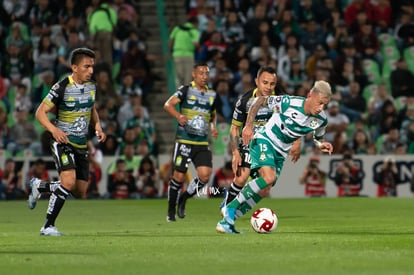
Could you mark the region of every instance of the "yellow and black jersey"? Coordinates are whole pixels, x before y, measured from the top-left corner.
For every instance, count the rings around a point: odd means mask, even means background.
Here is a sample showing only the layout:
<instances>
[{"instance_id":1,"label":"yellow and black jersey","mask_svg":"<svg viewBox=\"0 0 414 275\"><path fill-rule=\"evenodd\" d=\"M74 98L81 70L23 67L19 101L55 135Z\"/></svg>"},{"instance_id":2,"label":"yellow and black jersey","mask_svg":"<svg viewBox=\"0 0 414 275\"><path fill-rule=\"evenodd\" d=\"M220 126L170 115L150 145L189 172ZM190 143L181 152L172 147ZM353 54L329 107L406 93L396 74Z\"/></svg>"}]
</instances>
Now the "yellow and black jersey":
<instances>
[{"instance_id":1,"label":"yellow and black jersey","mask_svg":"<svg viewBox=\"0 0 414 275\"><path fill-rule=\"evenodd\" d=\"M96 92L96 86L94 82L87 82L81 85L74 82L71 76L68 76L53 85L47 96L43 99L43 103L53 108L54 106L56 109L56 127L60 129L68 135L69 143L75 147L80 148L86 148L88 130L91 119L92 109L94 105Z\"/></svg>"},{"instance_id":2,"label":"yellow and black jersey","mask_svg":"<svg viewBox=\"0 0 414 275\"><path fill-rule=\"evenodd\" d=\"M189 125L195 118L204 120L201 127L205 129L198 129L200 133L197 135L190 132L185 127L178 125L176 136L176 141L187 144L204 145L208 145L208 139L209 127L212 115L216 115L217 96L216 92L208 87L206 92L198 90L193 82L189 85L182 86L172 95L180 99L180 113L187 117L189 120Z\"/></svg>"},{"instance_id":3,"label":"yellow and black jersey","mask_svg":"<svg viewBox=\"0 0 414 275\"><path fill-rule=\"evenodd\" d=\"M256 96L257 88L248 91L241 96L236 103L235 108L233 113L232 124L239 127L244 127L247 117L250 108L253 103ZM255 118L253 130L255 132L269 120L273 113L273 111L266 106L260 108ZM276 94L273 91L272 95Z\"/></svg>"}]
</instances>

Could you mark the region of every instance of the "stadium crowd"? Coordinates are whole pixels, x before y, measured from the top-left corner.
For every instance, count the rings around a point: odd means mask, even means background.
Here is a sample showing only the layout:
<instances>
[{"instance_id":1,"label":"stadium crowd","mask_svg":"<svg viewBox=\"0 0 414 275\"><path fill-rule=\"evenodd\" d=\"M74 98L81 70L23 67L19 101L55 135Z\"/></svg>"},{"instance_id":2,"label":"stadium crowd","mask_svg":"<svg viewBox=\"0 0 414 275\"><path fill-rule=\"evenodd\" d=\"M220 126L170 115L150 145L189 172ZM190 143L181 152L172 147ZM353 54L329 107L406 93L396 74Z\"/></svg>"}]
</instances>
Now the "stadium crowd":
<instances>
[{"instance_id":1,"label":"stadium crowd","mask_svg":"<svg viewBox=\"0 0 414 275\"><path fill-rule=\"evenodd\" d=\"M328 106L328 141L334 143L335 153L340 154L350 149L356 154L414 154L414 85L412 79L414 75L414 5L412 1L400 0L187 0L183 2L188 21L180 31L188 32L188 28L196 30L199 35L193 61L206 61L210 67L210 84L219 94L218 123L219 139L213 142L216 154L227 154L228 132L236 99L243 93L254 86L255 73L260 66L269 65L277 69L279 88L292 95L304 96L315 80L327 80L334 89L334 99ZM155 77L150 70L155 57L147 53L146 40L151 34L140 26L142 18L135 0L36 0L3 0L0 6L0 106L0 147L11 160L29 149L35 157L50 156L47 144L49 137L34 118L34 111L54 83L70 71L69 56L72 49L82 46L91 47L98 55L93 74L98 86L97 101L102 127L109 138L101 147L92 138L90 144L91 178L98 183L101 176L107 176L111 184L121 180L127 182L121 174L126 170L136 183L131 187L126 183L118 190L108 189L107 197L152 197L156 192L151 185L158 173L156 158L158 152L154 124L148 110L147 95L151 93ZM108 175L102 175L99 165L104 156L117 156L120 160L112 165ZM313 150L312 137L308 136L302 142L303 155ZM94 189L89 197L101 196Z\"/></svg>"}]
</instances>

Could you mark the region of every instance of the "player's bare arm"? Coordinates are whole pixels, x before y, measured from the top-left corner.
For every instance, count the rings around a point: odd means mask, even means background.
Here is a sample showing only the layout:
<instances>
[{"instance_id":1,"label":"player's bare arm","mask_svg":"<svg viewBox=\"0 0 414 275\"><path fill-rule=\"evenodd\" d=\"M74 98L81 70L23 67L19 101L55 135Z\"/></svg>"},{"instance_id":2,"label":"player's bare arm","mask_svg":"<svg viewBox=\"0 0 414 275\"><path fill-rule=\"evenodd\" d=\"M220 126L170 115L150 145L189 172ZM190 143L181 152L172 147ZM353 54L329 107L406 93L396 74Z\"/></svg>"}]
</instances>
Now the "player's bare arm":
<instances>
[{"instance_id":1,"label":"player's bare arm","mask_svg":"<svg viewBox=\"0 0 414 275\"><path fill-rule=\"evenodd\" d=\"M96 109L96 107L95 105L92 109L92 122L94 126L96 136L98 137L98 142L104 142L106 139L106 134L104 133L100 124L100 121L98 113Z\"/></svg>"},{"instance_id":2,"label":"player's bare arm","mask_svg":"<svg viewBox=\"0 0 414 275\"><path fill-rule=\"evenodd\" d=\"M183 126L184 125L188 122L188 118L176 110L176 106L180 101L180 99L174 96L172 96L165 102L164 106L164 110L166 110L172 117L176 118L179 124Z\"/></svg>"},{"instance_id":3,"label":"player's bare arm","mask_svg":"<svg viewBox=\"0 0 414 275\"><path fill-rule=\"evenodd\" d=\"M49 106L43 102L39 105L35 115L40 124L48 131L52 134L53 138L59 143L67 143L68 139L67 134L60 129L55 126L49 119L47 115L47 113L51 111L53 107Z\"/></svg>"},{"instance_id":4,"label":"player's bare arm","mask_svg":"<svg viewBox=\"0 0 414 275\"><path fill-rule=\"evenodd\" d=\"M299 138L294 142L290 151L289 152L289 156L291 157L291 161L294 163L295 163L299 160L301 153L301 139Z\"/></svg>"},{"instance_id":5,"label":"player's bare arm","mask_svg":"<svg viewBox=\"0 0 414 275\"><path fill-rule=\"evenodd\" d=\"M242 163L242 159L240 153L238 149L240 132L240 127L233 124L232 123L230 130L230 146L232 154L232 167L233 173L237 174L236 175L240 173L239 171L239 167Z\"/></svg>"},{"instance_id":6,"label":"player's bare arm","mask_svg":"<svg viewBox=\"0 0 414 275\"><path fill-rule=\"evenodd\" d=\"M216 139L218 136L218 131L216 125L216 112L213 112L211 115L210 121L210 125L211 135Z\"/></svg>"},{"instance_id":7,"label":"player's bare arm","mask_svg":"<svg viewBox=\"0 0 414 275\"><path fill-rule=\"evenodd\" d=\"M254 102L251 106L249 110L245 125L242 132L242 136L243 144L248 144L252 138L253 136L253 123L258 112L260 108L266 105L268 96L261 96L256 98Z\"/></svg>"},{"instance_id":8,"label":"player's bare arm","mask_svg":"<svg viewBox=\"0 0 414 275\"><path fill-rule=\"evenodd\" d=\"M322 152L329 153L331 155L333 151L333 145L331 143L327 142L326 142L322 139L320 139L314 138L314 143Z\"/></svg>"}]
</instances>

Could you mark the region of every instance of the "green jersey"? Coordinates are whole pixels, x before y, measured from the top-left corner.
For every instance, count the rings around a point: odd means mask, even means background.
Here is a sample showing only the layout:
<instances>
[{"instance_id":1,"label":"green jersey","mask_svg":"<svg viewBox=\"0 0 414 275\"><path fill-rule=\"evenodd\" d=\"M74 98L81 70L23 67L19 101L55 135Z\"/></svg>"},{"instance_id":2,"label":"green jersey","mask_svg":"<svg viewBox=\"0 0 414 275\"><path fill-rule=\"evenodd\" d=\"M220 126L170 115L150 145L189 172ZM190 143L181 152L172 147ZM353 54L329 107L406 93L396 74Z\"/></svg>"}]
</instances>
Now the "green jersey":
<instances>
[{"instance_id":1,"label":"green jersey","mask_svg":"<svg viewBox=\"0 0 414 275\"><path fill-rule=\"evenodd\" d=\"M325 112L322 112L316 116L306 114L304 110L304 105L306 98L294 96L282 95L284 96L268 96L267 101L268 107L273 110L273 114L264 127L263 127L255 134L255 138L266 139L272 148L286 158L295 140L304 136L313 131L316 139L323 137L328 122L327 117Z\"/></svg>"}]
</instances>

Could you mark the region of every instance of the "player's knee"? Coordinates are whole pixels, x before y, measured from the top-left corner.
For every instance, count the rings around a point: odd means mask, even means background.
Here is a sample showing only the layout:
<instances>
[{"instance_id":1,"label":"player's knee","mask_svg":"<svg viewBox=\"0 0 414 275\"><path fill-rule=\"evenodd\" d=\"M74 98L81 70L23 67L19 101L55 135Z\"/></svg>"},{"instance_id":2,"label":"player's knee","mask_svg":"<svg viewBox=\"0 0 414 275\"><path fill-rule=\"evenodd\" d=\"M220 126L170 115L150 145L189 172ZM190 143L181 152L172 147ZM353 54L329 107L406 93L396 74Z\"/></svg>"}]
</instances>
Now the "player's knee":
<instances>
[{"instance_id":1,"label":"player's knee","mask_svg":"<svg viewBox=\"0 0 414 275\"><path fill-rule=\"evenodd\" d=\"M208 182L210 178L210 174L202 174L198 175L198 176L201 182L202 181L203 183L207 183Z\"/></svg>"},{"instance_id":2,"label":"player's knee","mask_svg":"<svg viewBox=\"0 0 414 275\"><path fill-rule=\"evenodd\" d=\"M276 175L274 174L267 174L269 175L264 175L263 178L267 184L268 186L272 186L276 181Z\"/></svg>"},{"instance_id":3,"label":"player's knee","mask_svg":"<svg viewBox=\"0 0 414 275\"><path fill-rule=\"evenodd\" d=\"M270 193L271 187L272 186L268 186L268 187L259 191L259 195L263 198L268 197Z\"/></svg>"}]
</instances>

